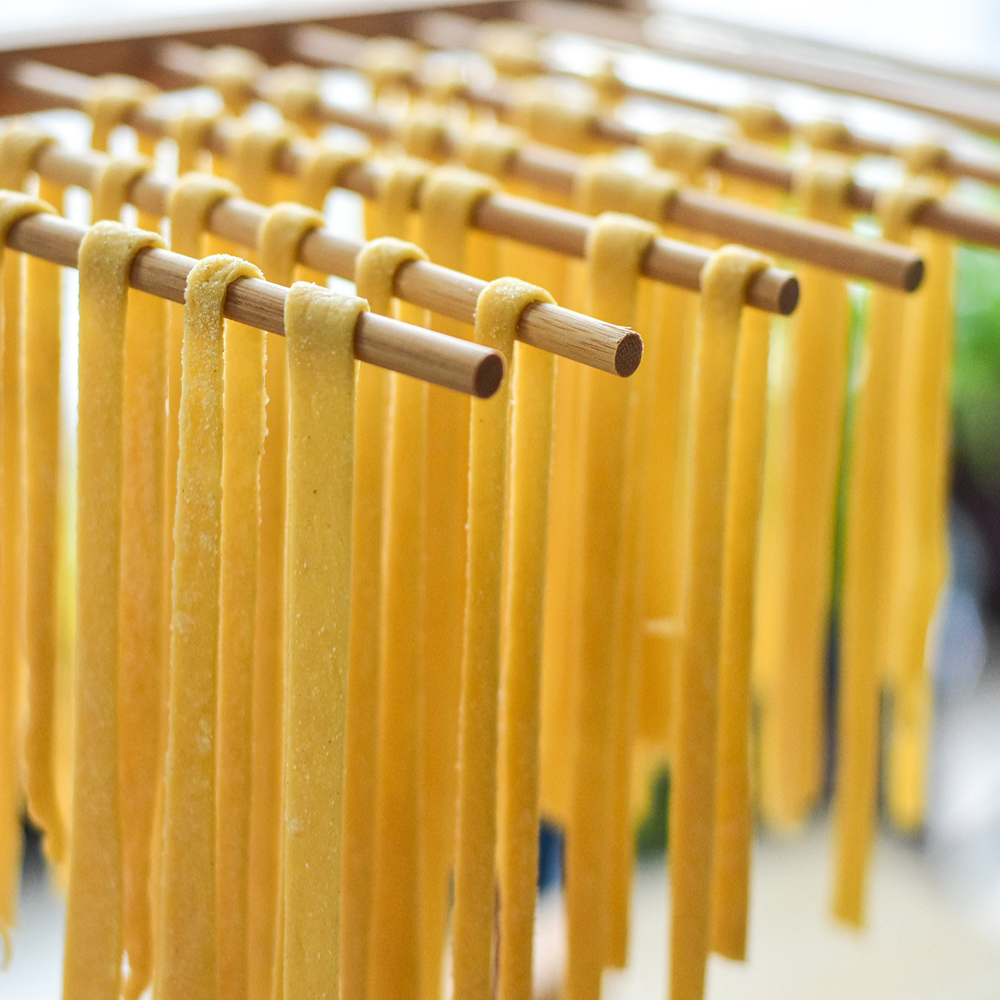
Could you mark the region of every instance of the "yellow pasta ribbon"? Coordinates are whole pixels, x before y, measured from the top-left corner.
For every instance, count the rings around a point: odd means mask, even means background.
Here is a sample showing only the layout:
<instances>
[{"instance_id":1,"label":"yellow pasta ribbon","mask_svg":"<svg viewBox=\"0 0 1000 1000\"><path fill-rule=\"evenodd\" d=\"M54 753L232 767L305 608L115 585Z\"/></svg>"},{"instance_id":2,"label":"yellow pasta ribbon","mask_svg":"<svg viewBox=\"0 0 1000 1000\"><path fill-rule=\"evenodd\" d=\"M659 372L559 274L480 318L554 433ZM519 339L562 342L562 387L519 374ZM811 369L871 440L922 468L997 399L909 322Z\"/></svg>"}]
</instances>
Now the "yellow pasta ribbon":
<instances>
[{"instance_id":1,"label":"yellow pasta ribbon","mask_svg":"<svg viewBox=\"0 0 1000 1000\"><path fill-rule=\"evenodd\" d=\"M364 883L357 882L358 913L352 917L345 913L343 1000L373 996L424 997L421 956L423 949L421 907L424 902L420 816L424 772L422 739L428 647L426 640L425 582L428 384L395 373L391 378L387 442L384 528L383 589L380 625L380 663L374 863L367 979L361 980L359 941L348 937L347 923L362 919ZM424 180L426 167L409 160L392 163L379 179L378 198L370 219L374 233L401 237L408 234L415 197ZM367 280L363 286L373 302L384 305L390 288L369 287ZM399 251L401 258L423 253L415 249ZM424 317L417 312L411 320L419 323ZM437 968L443 963L438 951Z\"/></svg>"},{"instance_id":2,"label":"yellow pasta ribbon","mask_svg":"<svg viewBox=\"0 0 1000 1000\"><path fill-rule=\"evenodd\" d=\"M51 207L34 198L6 191L0 193L0 264L3 270L0 345L3 349L2 392L0 396L0 598L0 786L0 931L6 964L10 950L10 932L17 920L22 855L21 794L18 763L20 755L21 711L24 685L21 673L24 644L24 614L22 570L24 551L21 535L26 500L22 476L21 425L20 403L23 389L20 361L24 352L21 316L24 292L18 258L2 257L9 229L24 216L52 211Z\"/></svg>"},{"instance_id":3,"label":"yellow pasta ribbon","mask_svg":"<svg viewBox=\"0 0 1000 1000\"><path fill-rule=\"evenodd\" d=\"M163 245L157 235L125 228L114 222L100 222L90 229L80 245L80 335L79 362L77 615L74 777L63 995L69 1000L86 1000L118 995L121 979L123 892L119 746L120 545L122 512L122 437L126 308L129 270L135 254L143 248Z\"/></svg>"},{"instance_id":4,"label":"yellow pasta ribbon","mask_svg":"<svg viewBox=\"0 0 1000 1000\"><path fill-rule=\"evenodd\" d=\"M727 487L730 459L730 420L739 341L740 320L749 281L767 262L759 255L733 246L715 252L703 269L689 456L691 501L687 543L685 619L679 668L675 681L676 716L669 827L672 919L670 993L677 1000L697 1000L703 995L706 960L710 946L712 860L717 766L717 725Z\"/></svg>"},{"instance_id":5,"label":"yellow pasta ribbon","mask_svg":"<svg viewBox=\"0 0 1000 1000\"><path fill-rule=\"evenodd\" d=\"M556 364L554 356L525 344L515 344L512 382L511 447L507 537L508 562L505 577L498 772L498 864L500 900L498 998L506 1000L529 996L532 988L532 954L539 847L539 758L541 670ZM509 268L513 272L559 276L561 261L545 261L541 251L519 249Z\"/></svg>"},{"instance_id":6,"label":"yellow pasta ribbon","mask_svg":"<svg viewBox=\"0 0 1000 1000\"><path fill-rule=\"evenodd\" d=\"M129 293L130 303L126 318L122 490L129 499L121 515L121 673L119 681L121 795L130 806L123 818L124 940L130 971L124 989L125 1000L135 1000L149 984L152 973L151 851L160 776L160 716L167 657L167 566L164 530L166 484L164 405L168 397L167 302L136 290ZM95 218L118 219L132 185L152 167L143 159L110 161L98 176L93 202ZM159 219L140 212L139 225L155 231Z\"/></svg>"},{"instance_id":7,"label":"yellow pasta ribbon","mask_svg":"<svg viewBox=\"0 0 1000 1000\"><path fill-rule=\"evenodd\" d=\"M289 389L287 575L288 597L288 653L286 687L284 862L284 993L285 997L339 998L340 869L343 809L344 751L351 603L352 518L354 447L354 332L360 313L368 309L363 299L338 295L301 281L290 288L285 308Z\"/></svg>"},{"instance_id":8,"label":"yellow pasta ribbon","mask_svg":"<svg viewBox=\"0 0 1000 1000\"><path fill-rule=\"evenodd\" d=\"M161 921L163 960L157 971L156 995L164 997L213 997L217 992L216 821L216 756L218 647L220 630L219 592L222 569L224 398L223 305L231 281L261 274L251 263L221 255L200 260L189 274L185 296L182 391L179 417L180 437L175 524L170 671L170 695L162 871Z\"/></svg>"},{"instance_id":9,"label":"yellow pasta ribbon","mask_svg":"<svg viewBox=\"0 0 1000 1000\"><path fill-rule=\"evenodd\" d=\"M344 1000L367 996L375 852L376 810L376 781L379 722L380 660L382 649L381 623L385 614L383 591L383 560L388 551L383 534L390 483L385 463L390 432L385 416L391 413L392 379L402 379L374 366L361 365L357 388L353 518L354 556L351 589L352 615L351 661L347 699L348 710L344 802L344 836L341 919L341 994ZM387 236L365 244L355 263L355 277L358 293L369 301L374 313L392 315L393 281L397 269L408 261L426 257L417 246ZM398 697L411 698L414 693L391 677ZM395 671L395 664L386 664L387 678ZM410 871L415 885L416 867Z\"/></svg>"},{"instance_id":10,"label":"yellow pasta ribbon","mask_svg":"<svg viewBox=\"0 0 1000 1000\"><path fill-rule=\"evenodd\" d=\"M612 806L610 810L609 961L618 966L626 965L632 864L631 793L635 723L638 710L639 667L644 607L645 564L643 555L650 526L645 506L648 493L654 436L649 431L654 395L658 389L649 373L657 370L661 336L659 311L661 291L643 282L632 322L640 323L647 337L643 368L628 382L633 398L626 448L624 571L619 584L617 624L619 652L616 657L615 712L613 744ZM663 219L678 189L673 175L656 172L644 175L629 174L606 158L592 158L586 163L578 178L577 204L584 212L622 211L655 224Z\"/></svg>"},{"instance_id":11,"label":"yellow pasta ribbon","mask_svg":"<svg viewBox=\"0 0 1000 1000\"><path fill-rule=\"evenodd\" d=\"M252 791L252 727L253 671L246 669L254 655L257 583L257 547L260 461L264 442L264 332L227 321L224 349L223 509L222 513L219 666L219 709L216 781L216 906L220 916L217 941L220 997L245 997L248 978L248 883L250 806ZM181 179L172 196L171 212L174 249L199 257L207 219L215 205L239 194L235 185L218 178L193 175ZM170 382L179 402L179 364ZM172 360L181 338L177 330ZM171 399L170 413L177 413L175 401ZM169 466L176 469L176 457Z\"/></svg>"},{"instance_id":12,"label":"yellow pasta ribbon","mask_svg":"<svg viewBox=\"0 0 1000 1000\"><path fill-rule=\"evenodd\" d=\"M447 921L449 874L454 857L456 810L464 807L456 801L456 786L467 569L466 528L467 521L469 398L431 385L428 389L426 587L433 600L426 601L423 749L423 794L421 828L422 991L425 998L438 996ZM429 172L420 198L421 244L432 262L490 280L495 276L498 260L496 239L470 231L476 206L497 188L493 180L458 168L444 167ZM469 331L453 320L437 317L434 325L443 332L465 337Z\"/></svg>"},{"instance_id":13,"label":"yellow pasta ribbon","mask_svg":"<svg viewBox=\"0 0 1000 1000\"><path fill-rule=\"evenodd\" d=\"M622 552L627 540L629 491L627 454L635 420L636 395L628 382L588 369L582 385L584 410L581 517L577 563L581 581L574 616L578 678L573 687L574 734L566 850L568 936L567 997L578 1000L599 996L601 971L608 952L611 815L613 800L613 756L617 701L607 696L606 677L619 674L620 637L616 628L625 563ZM656 234L655 226L626 216L604 213L590 228L587 258L591 313L609 322L631 325L637 314L642 257Z\"/></svg>"},{"instance_id":14,"label":"yellow pasta ribbon","mask_svg":"<svg viewBox=\"0 0 1000 1000\"><path fill-rule=\"evenodd\" d=\"M257 619L255 631L252 734L253 758L250 829L250 892L248 918L250 955L258 958L250 971L250 998L270 996L272 975L281 981L280 937L281 855L283 693L286 651L285 544L287 415L287 372L285 340L273 336L267 339L266 393L267 397L267 434L260 471L261 516L258 537ZM267 279L290 285L300 245L307 234L324 223L321 214L294 204L276 204L261 225L258 243L260 266Z\"/></svg>"},{"instance_id":15,"label":"yellow pasta ribbon","mask_svg":"<svg viewBox=\"0 0 1000 1000\"><path fill-rule=\"evenodd\" d=\"M181 396L184 311L180 305L170 308L167 350L167 411L165 451L166 474L164 512L166 620L172 619L172 573L180 427L178 418ZM233 183L207 175L193 174L180 178L171 193L168 208L172 251L196 258L204 256L205 233L211 211L217 204L240 193ZM223 848L221 832L217 849L217 906L225 915L218 928L218 958L221 982L240 985L240 969L246 965L245 906L226 892L228 870L239 868L245 883L245 855L231 839ZM220 711L217 783L220 828L231 821L239 822L232 814L229 803L240 800L225 793L230 783L240 789L239 765L228 757L229 723L224 710ZM162 960L160 891L162 883L162 837L155 837L152 846L152 891L154 902L154 980L158 977ZM231 657L225 652L231 636L237 634L228 620L231 605L222 594L220 602L220 696L223 706L227 701ZM165 760L167 735L168 674L165 670L161 681L158 760ZM228 566L227 520L223 519L223 579L228 588L233 578ZM162 829L163 785L159 782L154 829ZM255 550L243 546L238 557L241 564L255 564ZM233 963L231 941L235 937L242 941L242 959ZM232 337L225 344L226 352L243 350L243 341ZM238 677L246 677L246 659L239 661ZM238 400L230 396L230 414L239 422L233 408ZM252 592L249 609L243 607L242 614L253 615ZM164 643L165 656L169 657L169 634ZM227 495L238 501L231 485ZM222 997L232 995L221 989ZM243 810L249 808L244 798Z\"/></svg>"},{"instance_id":16,"label":"yellow pasta ribbon","mask_svg":"<svg viewBox=\"0 0 1000 1000\"><path fill-rule=\"evenodd\" d=\"M836 507L848 365L849 303L844 279L824 269L804 264L799 272L803 295L788 339L789 391L775 461L781 466L781 498L776 498L782 526L776 538L762 537L762 559L771 564L770 584L759 603L758 620L763 640L756 651L765 660L755 668L762 679L760 738L761 773L760 792L762 814L773 826L789 828L800 824L822 791L826 724L825 688ZM804 216L843 227L850 222L846 199L852 176L848 166L820 158L797 173L800 210Z\"/></svg>"},{"instance_id":17,"label":"yellow pasta ribbon","mask_svg":"<svg viewBox=\"0 0 1000 1000\"><path fill-rule=\"evenodd\" d=\"M887 623L885 608L892 603L892 543L898 504L895 477L898 446L894 436L900 395L900 356L904 351L905 298L902 292L877 286L872 292L862 367L864 381L858 390L849 468L841 623L841 651L835 806L836 856L833 907L834 916L855 926L864 923L865 888L876 821L879 741L880 689L883 677ZM876 206L886 240L905 241L915 213L930 197L922 188L907 185L893 190Z\"/></svg>"},{"instance_id":18,"label":"yellow pasta ribbon","mask_svg":"<svg viewBox=\"0 0 1000 1000\"><path fill-rule=\"evenodd\" d=\"M68 820L59 801L56 784L56 743L58 651L57 587L60 426L59 414L60 362L60 268L34 257L27 257L24 274L23 404L20 416L23 426L24 579L23 583L24 657L27 673L27 699L24 735L24 787L29 815L44 837L44 851L53 864L64 864ZM0 188L16 191L22 189L37 157L53 139L32 129L22 127L0 135ZM5 360L17 361L17 328L10 325L13 315L8 313ZM2 442L16 447L18 430L9 431L13 415L3 403ZM4 528L0 545L5 567L14 568L8 556L11 536ZM3 294L11 296L10 307L19 308L21 296L18 288L8 286ZM18 262L17 257L4 264L4 283L11 281ZM0 479L12 493L18 486L19 475L3 475ZM51 194L61 201L61 190L46 186L41 195ZM4 369L5 399L13 388ZM4 604L5 621L15 621L17 616L8 618L9 606ZM4 511L11 492L0 496ZM0 467L7 468L7 455L0 459Z\"/></svg>"},{"instance_id":19,"label":"yellow pasta ribbon","mask_svg":"<svg viewBox=\"0 0 1000 1000\"><path fill-rule=\"evenodd\" d=\"M753 644L754 588L765 437L770 329L767 314L747 312L738 328L739 340L735 366L726 489L718 679L718 744L711 896L711 950L735 960L745 959L753 817L750 790L750 762L751 668ZM772 263L761 256L753 264L749 252L742 253L753 272Z\"/></svg>"},{"instance_id":20,"label":"yellow pasta ribbon","mask_svg":"<svg viewBox=\"0 0 1000 1000\"><path fill-rule=\"evenodd\" d=\"M906 344L900 358L900 382L895 432L896 447L890 571L890 601L884 656L891 707L886 769L888 810L895 825L907 831L918 830L924 816L926 773L934 693L932 671L933 627L948 569L948 504L950 433L950 382L953 329L954 242L949 236L921 229L911 239L926 263L925 284L906 301Z\"/></svg>"},{"instance_id":21,"label":"yellow pasta ribbon","mask_svg":"<svg viewBox=\"0 0 1000 1000\"><path fill-rule=\"evenodd\" d=\"M497 777L497 725L500 678L504 532L507 486L507 443L510 380L490 399L471 408L465 630L463 651L459 749L458 809L453 953L455 997L480 998L491 993L495 886L496 798L492 793ZM543 290L515 279L497 279L478 295L474 339L503 353L509 364L512 360L514 341L521 313L529 304L550 298Z\"/></svg>"}]
</instances>

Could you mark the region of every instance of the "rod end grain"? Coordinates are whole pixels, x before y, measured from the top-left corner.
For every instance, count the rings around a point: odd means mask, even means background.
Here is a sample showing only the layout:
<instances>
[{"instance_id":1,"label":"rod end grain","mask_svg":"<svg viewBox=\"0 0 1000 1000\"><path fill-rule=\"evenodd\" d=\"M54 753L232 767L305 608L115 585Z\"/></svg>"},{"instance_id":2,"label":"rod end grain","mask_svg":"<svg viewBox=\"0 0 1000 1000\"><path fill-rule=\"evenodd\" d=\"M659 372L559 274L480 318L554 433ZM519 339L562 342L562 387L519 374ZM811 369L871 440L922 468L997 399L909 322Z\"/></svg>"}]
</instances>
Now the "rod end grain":
<instances>
[{"instance_id":1,"label":"rod end grain","mask_svg":"<svg viewBox=\"0 0 1000 1000\"><path fill-rule=\"evenodd\" d=\"M904 274L904 289L908 292L916 291L921 285L924 279L925 273L925 266L922 258L915 258L906 268Z\"/></svg>"},{"instance_id":2,"label":"rod end grain","mask_svg":"<svg viewBox=\"0 0 1000 1000\"><path fill-rule=\"evenodd\" d=\"M634 331L629 331L622 339L617 346L614 360L615 372L622 377L629 377L638 369L643 353L643 342L641 336Z\"/></svg>"},{"instance_id":3,"label":"rod end grain","mask_svg":"<svg viewBox=\"0 0 1000 1000\"><path fill-rule=\"evenodd\" d=\"M794 312L798 305L800 296L800 285L798 279L795 275L790 275L783 283L778 298L778 310L781 315L790 315Z\"/></svg>"},{"instance_id":4,"label":"rod end grain","mask_svg":"<svg viewBox=\"0 0 1000 1000\"><path fill-rule=\"evenodd\" d=\"M480 361L475 370L473 385L474 395L478 398L486 399L494 395L502 383L505 367L503 355L498 352L492 352Z\"/></svg>"}]
</instances>

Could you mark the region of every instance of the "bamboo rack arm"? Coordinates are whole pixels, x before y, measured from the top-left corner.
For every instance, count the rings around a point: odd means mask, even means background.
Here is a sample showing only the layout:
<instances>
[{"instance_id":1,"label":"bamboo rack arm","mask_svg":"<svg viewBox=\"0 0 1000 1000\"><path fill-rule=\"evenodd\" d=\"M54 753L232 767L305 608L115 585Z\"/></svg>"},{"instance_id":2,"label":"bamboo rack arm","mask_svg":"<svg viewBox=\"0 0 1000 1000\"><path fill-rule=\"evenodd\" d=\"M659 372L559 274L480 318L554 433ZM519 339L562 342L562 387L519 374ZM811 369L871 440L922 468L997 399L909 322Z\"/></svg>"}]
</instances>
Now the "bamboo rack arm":
<instances>
[{"instance_id":1,"label":"bamboo rack arm","mask_svg":"<svg viewBox=\"0 0 1000 1000\"><path fill-rule=\"evenodd\" d=\"M679 191L666 208L663 221L749 245L762 250L823 266L848 275L911 291L918 287L924 274L921 258L910 249L883 242L862 239L840 229L758 209L737 202L692 191ZM530 145L517 153L510 166L511 177L564 193L573 192L582 163L579 157ZM324 100L319 112L333 123L361 130L380 141L394 134L396 127L379 114L345 109ZM693 271L701 269L685 254L683 244L663 240L664 246L657 245L657 255L663 259L663 273L652 275L695 289ZM580 215L538 205L535 210L560 219L567 238L551 248L581 257L587 234L580 232ZM195 80L203 77L204 51L185 44L171 44L163 56L171 67ZM452 133L442 140L442 154L457 156L460 139ZM496 109L501 113L509 111L509 105L497 97ZM348 57L343 39L335 42L345 61ZM347 35L353 53L359 50L357 37ZM671 247L677 263L672 267L665 249ZM504 204L506 196L492 198L492 204ZM526 230L535 228L531 220L525 219ZM525 199L511 199L524 208ZM477 92L472 99L484 99Z\"/></svg>"},{"instance_id":2,"label":"bamboo rack arm","mask_svg":"<svg viewBox=\"0 0 1000 1000\"><path fill-rule=\"evenodd\" d=\"M365 362L482 398L489 398L499 387L504 371L503 355L482 346L372 313L362 313L355 330L354 356ZM79 247L87 229L56 215L41 213L21 219L10 228L6 244L11 248L67 267L77 268ZM223 310L228 318L284 336L285 287L261 279L239 278L228 287ZM188 273L197 263L194 259L163 249L143 249L136 255L129 276L130 287L183 304Z\"/></svg>"},{"instance_id":3,"label":"bamboo rack arm","mask_svg":"<svg viewBox=\"0 0 1000 1000\"><path fill-rule=\"evenodd\" d=\"M446 12L434 12L419 16L414 23L414 34L419 41L434 49L448 48L475 49L477 42L476 35L481 23L472 18ZM353 39L353 51L356 59L357 39L348 33L322 26L305 26L290 29L289 46L293 52L305 58L318 55L325 50L346 55L348 42ZM677 90L671 90L665 81L658 79L656 88L620 81L622 92L628 95L661 104L684 107L728 118L732 109L722 102L692 97ZM940 166L943 172L955 177L965 177L1000 186L1000 164L950 151ZM844 135L844 152L898 157L905 152L905 145L859 134L845 127ZM545 74L565 77L587 82L587 74L566 67L551 59L543 59ZM791 136L796 132L797 124L782 115L785 135Z\"/></svg>"},{"instance_id":4,"label":"bamboo rack arm","mask_svg":"<svg viewBox=\"0 0 1000 1000\"><path fill-rule=\"evenodd\" d=\"M673 38L656 28L655 20L648 23L632 22L603 7L581 3L566 4L561 0L526 0L519 8L519 15L529 23L546 30L561 31L648 48L681 59L764 77L779 79L884 102L951 121L971 130L996 138L1000 136L1000 111L992 111L975 97L952 88L946 89L931 82L923 85L879 77L845 67L833 67L784 53L772 52L762 55L744 46L726 46L706 40Z\"/></svg>"},{"instance_id":5,"label":"bamboo rack arm","mask_svg":"<svg viewBox=\"0 0 1000 1000\"><path fill-rule=\"evenodd\" d=\"M577 257L584 257L591 218L501 193L482 199L473 215L473 226L483 231ZM518 331L521 340L607 371L618 371L618 364L630 365L638 344L638 336L629 332L562 309L562 315L575 317L588 339L568 341L565 324L552 321L554 306L538 305L525 311ZM90 77L37 63L25 62L14 67L10 82L31 92L40 103L47 100L51 106L81 107L92 81ZM699 290L701 269L711 254L702 248L660 238L655 241L643 262L643 275L693 290ZM759 273L748 288L748 304L772 313L790 314L797 306L799 289L795 275L786 269L771 267ZM341 186L371 199L377 193L379 167L365 162L346 170L340 180ZM167 136L170 131L171 116L146 108L129 113L126 123L147 135ZM418 303L448 316L451 297L468 300L468 287L456 282L449 294L427 301L439 291L433 276L428 270L425 298ZM313 147L309 142L295 140L280 153L275 168L295 177ZM234 135L232 126L221 123L209 131L205 142L213 152L225 156L229 152ZM400 271L400 276L419 266L413 263ZM403 285L396 284L401 296L409 298ZM456 317L470 322L471 313ZM188 79L198 79L197 73L187 73Z\"/></svg>"}]
</instances>

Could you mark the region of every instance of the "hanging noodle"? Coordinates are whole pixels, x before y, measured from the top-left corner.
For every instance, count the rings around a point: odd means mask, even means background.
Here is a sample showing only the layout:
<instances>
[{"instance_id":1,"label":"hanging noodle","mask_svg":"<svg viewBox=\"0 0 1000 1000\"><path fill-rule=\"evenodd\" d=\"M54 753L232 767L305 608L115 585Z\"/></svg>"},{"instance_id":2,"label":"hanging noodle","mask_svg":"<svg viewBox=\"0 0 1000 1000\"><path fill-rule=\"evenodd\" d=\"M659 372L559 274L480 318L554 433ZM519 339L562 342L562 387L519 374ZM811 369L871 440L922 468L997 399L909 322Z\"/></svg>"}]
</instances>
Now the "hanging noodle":
<instances>
[{"instance_id":1,"label":"hanging noodle","mask_svg":"<svg viewBox=\"0 0 1000 1000\"><path fill-rule=\"evenodd\" d=\"M359 314L368 308L363 299L335 295L303 281L292 286L285 306L289 389L287 586L288 590L288 651L286 693L284 860L284 993L285 997L338 998L342 800L351 596L352 505L354 449L354 330Z\"/></svg>"},{"instance_id":2,"label":"hanging noodle","mask_svg":"<svg viewBox=\"0 0 1000 1000\"><path fill-rule=\"evenodd\" d=\"M101 222L89 230L80 247L80 327L78 461L77 626L73 801L63 995L72 1000L104 997L118 994L121 976L123 891L119 747L120 546L122 507L122 438L126 307L129 269L136 252L163 243L156 235L127 229L114 222Z\"/></svg>"}]
</instances>

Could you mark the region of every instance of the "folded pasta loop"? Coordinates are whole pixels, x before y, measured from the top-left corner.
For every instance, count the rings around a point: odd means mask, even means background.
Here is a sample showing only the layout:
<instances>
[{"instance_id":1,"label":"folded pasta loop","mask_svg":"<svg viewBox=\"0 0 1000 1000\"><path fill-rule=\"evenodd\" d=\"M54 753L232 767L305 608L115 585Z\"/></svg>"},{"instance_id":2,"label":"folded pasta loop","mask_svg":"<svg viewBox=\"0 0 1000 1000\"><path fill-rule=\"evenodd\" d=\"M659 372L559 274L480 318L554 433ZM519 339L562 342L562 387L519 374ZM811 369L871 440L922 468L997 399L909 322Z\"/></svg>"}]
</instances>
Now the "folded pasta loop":
<instances>
[{"instance_id":1,"label":"folded pasta loop","mask_svg":"<svg viewBox=\"0 0 1000 1000\"><path fill-rule=\"evenodd\" d=\"M303 129L306 134L315 136L324 124L319 114L322 79L319 72L300 65L290 64L270 70L265 77L264 84L269 100L278 110L285 120Z\"/></svg>"},{"instance_id":2,"label":"folded pasta loop","mask_svg":"<svg viewBox=\"0 0 1000 1000\"><path fill-rule=\"evenodd\" d=\"M158 91L151 84L133 77L114 74L108 74L96 80L85 101L85 108L93 123L91 145L94 150L107 151L111 133L128 118L129 114L144 107L147 102L158 95Z\"/></svg>"},{"instance_id":3,"label":"folded pasta loop","mask_svg":"<svg viewBox=\"0 0 1000 1000\"><path fill-rule=\"evenodd\" d=\"M23 188L28 174L32 171L36 160L46 147L56 141L53 137L28 126L17 126L0 133L0 188L9 191L19 191Z\"/></svg>"},{"instance_id":4,"label":"folded pasta loop","mask_svg":"<svg viewBox=\"0 0 1000 1000\"><path fill-rule=\"evenodd\" d=\"M232 145L230 160L232 177L248 200L270 205L275 199L275 173L279 159L291 141L291 135L287 130L261 127L246 127L239 132Z\"/></svg>"},{"instance_id":5,"label":"folded pasta loop","mask_svg":"<svg viewBox=\"0 0 1000 1000\"><path fill-rule=\"evenodd\" d=\"M218 92L228 113L236 116L241 115L254 100L256 80L268 69L259 56L247 49L229 46L219 46L208 53L206 81L210 87Z\"/></svg>"},{"instance_id":6,"label":"folded pasta loop","mask_svg":"<svg viewBox=\"0 0 1000 1000\"><path fill-rule=\"evenodd\" d=\"M789 128L786 118L772 106L764 104L748 103L728 109L727 113L739 130L741 136L753 142L772 143L782 140L788 135Z\"/></svg>"},{"instance_id":7,"label":"folded pasta loop","mask_svg":"<svg viewBox=\"0 0 1000 1000\"><path fill-rule=\"evenodd\" d=\"M515 130L496 126L467 131L459 150L463 164L471 170L497 178L501 178L508 174L514 162L520 154L521 143Z\"/></svg>"},{"instance_id":8,"label":"folded pasta loop","mask_svg":"<svg viewBox=\"0 0 1000 1000\"><path fill-rule=\"evenodd\" d=\"M540 33L530 26L514 21L495 21L484 24L476 33L476 47L490 62L500 76L513 77L537 76L545 72L545 67L542 55L543 39Z\"/></svg>"},{"instance_id":9,"label":"folded pasta loop","mask_svg":"<svg viewBox=\"0 0 1000 1000\"><path fill-rule=\"evenodd\" d=\"M362 67L371 84L375 101L393 91L407 88L411 83L421 63L423 54L420 46L410 40L388 37L369 39L363 43L361 54Z\"/></svg>"},{"instance_id":10,"label":"folded pasta loop","mask_svg":"<svg viewBox=\"0 0 1000 1000\"><path fill-rule=\"evenodd\" d=\"M844 153L851 151L852 139L850 131L844 122L833 119L820 119L799 124L795 130L804 140L807 144L815 150Z\"/></svg>"},{"instance_id":11,"label":"folded pasta loop","mask_svg":"<svg viewBox=\"0 0 1000 1000\"><path fill-rule=\"evenodd\" d=\"M597 142L594 126L598 116L596 105L591 101L553 96L550 85L535 81L528 81L519 87L515 96L514 117L517 124L533 141L573 151L590 152L596 148Z\"/></svg>"},{"instance_id":12,"label":"folded pasta loop","mask_svg":"<svg viewBox=\"0 0 1000 1000\"><path fill-rule=\"evenodd\" d=\"M177 176L181 177L199 168L206 157L208 138L218 123L219 114L208 114L197 111L187 110L173 121L171 131L177 147Z\"/></svg>"},{"instance_id":13,"label":"folded pasta loop","mask_svg":"<svg viewBox=\"0 0 1000 1000\"><path fill-rule=\"evenodd\" d=\"M678 173L688 184L696 185L702 183L705 175L713 166L726 147L725 141L714 137L702 136L671 130L649 135L644 138L644 145L656 166Z\"/></svg>"},{"instance_id":14,"label":"folded pasta loop","mask_svg":"<svg viewBox=\"0 0 1000 1000\"><path fill-rule=\"evenodd\" d=\"M447 122L439 112L430 109L414 110L401 125L399 136L403 150L409 156L428 161L441 161L444 157L449 137L449 130Z\"/></svg>"},{"instance_id":15,"label":"folded pasta loop","mask_svg":"<svg viewBox=\"0 0 1000 1000\"><path fill-rule=\"evenodd\" d=\"M599 214L606 211L621 212L658 224L663 221L677 192L678 186L675 178L670 174L660 171L638 174L630 173L606 157L591 157L586 160L577 176L576 202L589 214Z\"/></svg>"},{"instance_id":16,"label":"folded pasta loop","mask_svg":"<svg viewBox=\"0 0 1000 1000\"><path fill-rule=\"evenodd\" d=\"M118 220L124 206L128 201L129 192L133 184L152 169L152 163L144 157L130 157L110 160L99 173L92 197L92 217L94 221L107 220Z\"/></svg>"},{"instance_id":17,"label":"folded pasta loop","mask_svg":"<svg viewBox=\"0 0 1000 1000\"><path fill-rule=\"evenodd\" d=\"M340 186L343 175L352 168L365 161L365 154L355 151L337 148L327 145L317 146L303 165L299 173L298 200L306 206L317 211L322 211L326 199L331 190Z\"/></svg>"}]
</instances>

